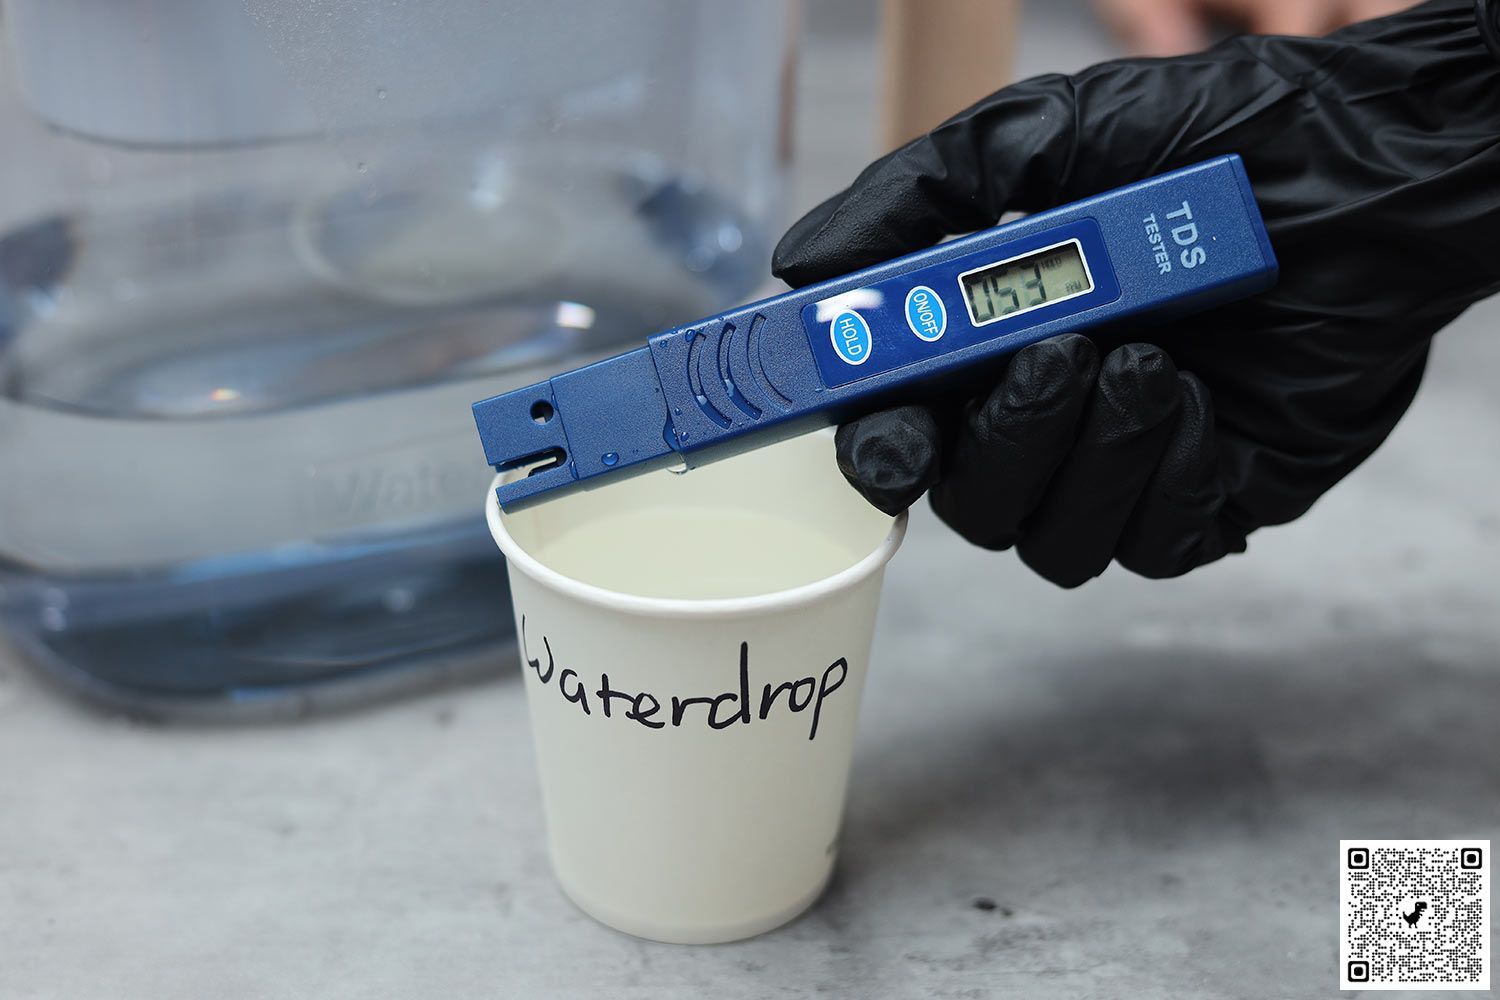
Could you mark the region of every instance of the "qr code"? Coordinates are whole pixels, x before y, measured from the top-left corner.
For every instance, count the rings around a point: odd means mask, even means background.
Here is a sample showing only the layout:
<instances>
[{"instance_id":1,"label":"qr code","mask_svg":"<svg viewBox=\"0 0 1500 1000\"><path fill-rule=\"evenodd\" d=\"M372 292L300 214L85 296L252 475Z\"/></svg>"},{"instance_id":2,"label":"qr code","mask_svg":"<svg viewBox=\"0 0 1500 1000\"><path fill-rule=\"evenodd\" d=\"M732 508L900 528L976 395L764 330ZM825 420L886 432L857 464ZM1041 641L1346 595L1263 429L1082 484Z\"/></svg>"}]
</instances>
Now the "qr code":
<instances>
[{"instance_id":1,"label":"qr code","mask_svg":"<svg viewBox=\"0 0 1500 1000\"><path fill-rule=\"evenodd\" d=\"M1489 888L1490 842L1486 840L1345 840L1340 842L1340 988L1347 990L1430 990L1489 989Z\"/></svg>"}]
</instances>

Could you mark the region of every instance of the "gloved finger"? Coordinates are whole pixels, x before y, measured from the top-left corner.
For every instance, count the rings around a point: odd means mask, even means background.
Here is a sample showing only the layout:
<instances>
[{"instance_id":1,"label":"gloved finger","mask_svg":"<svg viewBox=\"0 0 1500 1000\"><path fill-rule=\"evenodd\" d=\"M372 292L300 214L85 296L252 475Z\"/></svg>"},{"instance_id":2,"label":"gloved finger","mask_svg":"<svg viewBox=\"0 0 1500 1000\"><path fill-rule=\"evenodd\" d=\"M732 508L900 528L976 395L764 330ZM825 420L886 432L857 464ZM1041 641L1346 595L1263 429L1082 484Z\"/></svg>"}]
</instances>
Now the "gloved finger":
<instances>
[{"instance_id":1,"label":"gloved finger","mask_svg":"<svg viewBox=\"0 0 1500 1000\"><path fill-rule=\"evenodd\" d=\"M936 481L940 472L941 434L938 423L931 411L921 406L911 405L874 413L840 427L835 435L837 465L850 484L875 507L888 514L895 515L907 509Z\"/></svg>"},{"instance_id":2,"label":"gloved finger","mask_svg":"<svg viewBox=\"0 0 1500 1000\"><path fill-rule=\"evenodd\" d=\"M869 165L845 191L824 202L791 226L773 252L772 273L796 287L861 268L932 245L947 235L976 230L995 223L1006 209L1049 206L1065 199L1054 196L1073 158L1075 127L1072 84L1063 76L1050 76L1024 81L1001 90L924 135Z\"/></svg>"},{"instance_id":3,"label":"gloved finger","mask_svg":"<svg viewBox=\"0 0 1500 1000\"><path fill-rule=\"evenodd\" d=\"M1114 557L1126 569L1149 578L1172 578L1231 553L1245 550L1246 534L1222 515L1227 493L1219 472L1212 403L1209 391L1196 376L1181 371L1178 376L1181 403L1171 437L1118 542Z\"/></svg>"},{"instance_id":4,"label":"gloved finger","mask_svg":"<svg viewBox=\"0 0 1500 1000\"><path fill-rule=\"evenodd\" d=\"M1015 545L1023 519L1033 511L1052 477L1074 443L1099 370L1098 352L1091 340L1081 335L1071 334L1038 342L1016 353L994 391L968 408L944 459L941 481L932 490L931 503L938 516L968 541L995 551Z\"/></svg>"},{"instance_id":5,"label":"gloved finger","mask_svg":"<svg viewBox=\"0 0 1500 1000\"><path fill-rule=\"evenodd\" d=\"M1075 587L1102 573L1113 557L1119 539L1172 434L1181 397L1174 364L1161 348L1133 343L1116 349L1105 357L1075 445L1054 476L1035 514L1023 526L1017 550L1024 563L1045 578L1064 587Z\"/></svg>"}]
</instances>

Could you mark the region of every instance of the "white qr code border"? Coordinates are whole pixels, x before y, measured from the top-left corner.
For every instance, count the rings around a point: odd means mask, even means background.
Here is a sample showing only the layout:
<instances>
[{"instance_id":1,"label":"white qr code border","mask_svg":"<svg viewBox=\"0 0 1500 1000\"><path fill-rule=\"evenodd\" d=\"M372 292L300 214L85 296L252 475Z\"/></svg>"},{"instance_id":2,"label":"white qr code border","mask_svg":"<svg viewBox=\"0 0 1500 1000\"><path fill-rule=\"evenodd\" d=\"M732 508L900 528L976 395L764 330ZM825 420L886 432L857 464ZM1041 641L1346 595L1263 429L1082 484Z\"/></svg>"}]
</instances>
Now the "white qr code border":
<instances>
[{"instance_id":1,"label":"white qr code border","mask_svg":"<svg viewBox=\"0 0 1500 1000\"><path fill-rule=\"evenodd\" d=\"M1485 839L1457 840L1340 840L1339 845L1339 883L1338 970L1340 990L1490 990L1490 896L1491 842ZM1356 874L1370 870L1382 851L1452 852L1427 856L1445 862L1451 859L1452 872L1477 872L1481 925L1479 931L1479 976L1470 980L1446 982L1417 979L1382 978L1378 971L1383 962L1371 960L1378 956L1352 954L1351 941L1372 925L1367 922L1354 929L1350 923L1356 916L1354 891ZM1415 929L1429 906L1442 906L1438 900L1419 909L1407 896L1433 895L1416 875L1409 890L1403 890L1400 897L1387 893L1392 933L1416 933L1403 930L1403 922ZM1368 918L1370 907L1360 906L1357 913ZM1410 904L1410 914L1401 909ZM1377 957L1388 959L1388 953Z\"/></svg>"}]
</instances>

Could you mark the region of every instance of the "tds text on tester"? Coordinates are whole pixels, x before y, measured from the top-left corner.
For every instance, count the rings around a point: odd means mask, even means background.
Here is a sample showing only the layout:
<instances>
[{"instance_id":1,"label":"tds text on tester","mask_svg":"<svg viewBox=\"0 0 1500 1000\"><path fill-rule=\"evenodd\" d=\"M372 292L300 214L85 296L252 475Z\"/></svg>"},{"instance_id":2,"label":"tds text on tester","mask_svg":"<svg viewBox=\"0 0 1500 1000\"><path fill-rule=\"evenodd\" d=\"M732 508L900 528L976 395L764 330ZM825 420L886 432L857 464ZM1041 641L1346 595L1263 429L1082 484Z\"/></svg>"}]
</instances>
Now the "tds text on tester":
<instances>
[{"instance_id":1,"label":"tds text on tester","mask_svg":"<svg viewBox=\"0 0 1500 1000\"><path fill-rule=\"evenodd\" d=\"M1179 209L1166 213L1165 217L1167 221L1183 220L1181 224L1171 227L1170 232L1172 240L1180 247L1186 248L1180 251L1180 261L1182 268L1191 269L1207 261L1204 247L1197 245L1199 234L1189 202L1184 200ZM1143 219L1145 230L1160 275L1172 271L1171 257L1155 213L1151 213Z\"/></svg>"}]
</instances>

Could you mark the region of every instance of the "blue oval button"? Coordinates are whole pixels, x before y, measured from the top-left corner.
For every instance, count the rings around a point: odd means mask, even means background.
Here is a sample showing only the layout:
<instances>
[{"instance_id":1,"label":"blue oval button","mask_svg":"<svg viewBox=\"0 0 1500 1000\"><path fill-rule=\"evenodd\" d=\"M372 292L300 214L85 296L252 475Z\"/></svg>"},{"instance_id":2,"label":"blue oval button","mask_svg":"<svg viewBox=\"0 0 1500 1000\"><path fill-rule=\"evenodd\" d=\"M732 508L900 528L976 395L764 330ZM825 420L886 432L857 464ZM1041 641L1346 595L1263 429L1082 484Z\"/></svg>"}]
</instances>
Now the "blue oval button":
<instances>
[{"instance_id":1,"label":"blue oval button","mask_svg":"<svg viewBox=\"0 0 1500 1000\"><path fill-rule=\"evenodd\" d=\"M847 309L836 316L830 325L830 338L835 352L841 360L850 365L860 365L869 359L872 348L872 337L869 325L859 313Z\"/></svg>"},{"instance_id":2,"label":"blue oval button","mask_svg":"<svg viewBox=\"0 0 1500 1000\"><path fill-rule=\"evenodd\" d=\"M919 285L911 289L907 294L905 300L905 310L906 320L910 329L920 340L934 342L941 338L946 331L947 319L946 309L941 299L934 290L927 286Z\"/></svg>"}]
</instances>

